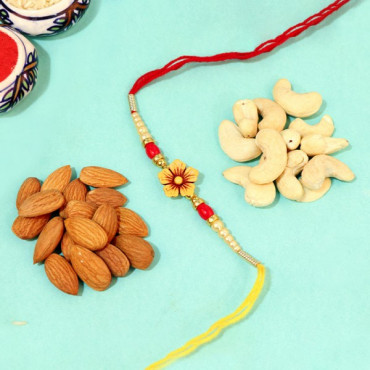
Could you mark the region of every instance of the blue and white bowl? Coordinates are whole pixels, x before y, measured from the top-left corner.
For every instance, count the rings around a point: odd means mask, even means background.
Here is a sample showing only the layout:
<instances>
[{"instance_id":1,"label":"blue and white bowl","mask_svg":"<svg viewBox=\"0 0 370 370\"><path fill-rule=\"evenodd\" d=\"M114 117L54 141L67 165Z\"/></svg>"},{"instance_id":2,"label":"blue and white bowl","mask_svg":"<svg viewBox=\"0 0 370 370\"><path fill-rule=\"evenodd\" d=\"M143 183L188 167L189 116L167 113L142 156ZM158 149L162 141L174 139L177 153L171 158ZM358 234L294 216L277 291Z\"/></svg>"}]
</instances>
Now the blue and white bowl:
<instances>
[{"instance_id":1,"label":"blue and white bowl","mask_svg":"<svg viewBox=\"0 0 370 370\"><path fill-rule=\"evenodd\" d=\"M30 36L49 35L54 35L67 30L68 29L78 22L85 13L90 3L90 0L62 0L51 6L37 10L22 9L12 5L6 0L0 0L0 18L3 23L10 26L23 33Z\"/></svg>"},{"instance_id":2,"label":"blue and white bowl","mask_svg":"<svg viewBox=\"0 0 370 370\"><path fill-rule=\"evenodd\" d=\"M18 52L16 59L8 75L0 83L0 114L10 110L30 93L36 84L38 69L38 58L36 49L32 43L19 33L6 26L0 26L0 32L11 38L15 42Z\"/></svg>"}]
</instances>

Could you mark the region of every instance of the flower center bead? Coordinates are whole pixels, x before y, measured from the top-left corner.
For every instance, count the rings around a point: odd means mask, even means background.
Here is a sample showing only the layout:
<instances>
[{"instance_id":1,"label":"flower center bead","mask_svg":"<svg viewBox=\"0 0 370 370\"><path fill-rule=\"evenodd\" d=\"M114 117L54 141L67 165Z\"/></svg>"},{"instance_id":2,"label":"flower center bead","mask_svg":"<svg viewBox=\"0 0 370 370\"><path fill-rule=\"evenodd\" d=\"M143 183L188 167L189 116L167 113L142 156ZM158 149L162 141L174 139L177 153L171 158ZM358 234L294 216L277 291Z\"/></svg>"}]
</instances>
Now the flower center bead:
<instances>
[{"instance_id":1,"label":"flower center bead","mask_svg":"<svg viewBox=\"0 0 370 370\"><path fill-rule=\"evenodd\" d=\"M181 185L183 182L183 178L180 176L176 176L174 180L174 183L177 185Z\"/></svg>"}]
</instances>

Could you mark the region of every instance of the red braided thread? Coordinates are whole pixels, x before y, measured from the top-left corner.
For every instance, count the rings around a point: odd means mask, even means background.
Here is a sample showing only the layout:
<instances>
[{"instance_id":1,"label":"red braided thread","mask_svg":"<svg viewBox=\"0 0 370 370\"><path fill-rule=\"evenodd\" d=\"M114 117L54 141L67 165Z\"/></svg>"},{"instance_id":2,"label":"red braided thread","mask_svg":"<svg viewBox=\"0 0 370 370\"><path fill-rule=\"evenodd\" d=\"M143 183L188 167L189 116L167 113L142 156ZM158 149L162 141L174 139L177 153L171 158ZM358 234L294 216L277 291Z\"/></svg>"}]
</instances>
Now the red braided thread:
<instances>
[{"instance_id":1,"label":"red braided thread","mask_svg":"<svg viewBox=\"0 0 370 370\"><path fill-rule=\"evenodd\" d=\"M140 77L135 83L130 91L130 94L135 94L145 86L154 80L172 71L177 70L189 63L196 62L196 63L209 62L219 62L227 60L246 60L271 51L291 38L298 36L307 29L322 22L327 17L338 10L351 0L337 0L319 12L306 19L306 20L290 28L275 38L262 43L251 52L230 52L218 54L211 56L206 56L202 57L198 56L182 56L173 60L161 68L149 72Z\"/></svg>"}]
</instances>

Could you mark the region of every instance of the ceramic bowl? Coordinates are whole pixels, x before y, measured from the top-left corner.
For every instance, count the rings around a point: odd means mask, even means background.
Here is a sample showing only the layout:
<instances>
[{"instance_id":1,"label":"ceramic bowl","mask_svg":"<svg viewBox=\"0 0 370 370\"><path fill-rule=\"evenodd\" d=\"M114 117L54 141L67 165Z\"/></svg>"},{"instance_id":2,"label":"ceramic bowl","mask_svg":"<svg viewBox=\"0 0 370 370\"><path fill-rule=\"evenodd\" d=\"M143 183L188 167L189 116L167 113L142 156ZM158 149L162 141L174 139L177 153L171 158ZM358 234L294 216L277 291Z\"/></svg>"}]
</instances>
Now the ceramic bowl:
<instances>
[{"instance_id":1,"label":"ceramic bowl","mask_svg":"<svg viewBox=\"0 0 370 370\"><path fill-rule=\"evenodd\" d=\"M19 33L6 26L0 26L0 113L5 113L11 109L31 92L36 83L37 77L38 56L35 48L32 43Z\"/></svg>"},{"instance_id":2,"label":"ceramic bowl","mask_svg":"<svg viewBox=\"0 0 370 370\"><path fill-rule=\"evenodd\" d=\"M47 35L54 35L67 30L79 21L86 11L90 3L90 0L62 0L52 6L38 10L29 10L17 8L10 4L8 0L0 0L0 17L3 23L10 26L23 33L30 36Z\"/></svg>"}]
</instances>

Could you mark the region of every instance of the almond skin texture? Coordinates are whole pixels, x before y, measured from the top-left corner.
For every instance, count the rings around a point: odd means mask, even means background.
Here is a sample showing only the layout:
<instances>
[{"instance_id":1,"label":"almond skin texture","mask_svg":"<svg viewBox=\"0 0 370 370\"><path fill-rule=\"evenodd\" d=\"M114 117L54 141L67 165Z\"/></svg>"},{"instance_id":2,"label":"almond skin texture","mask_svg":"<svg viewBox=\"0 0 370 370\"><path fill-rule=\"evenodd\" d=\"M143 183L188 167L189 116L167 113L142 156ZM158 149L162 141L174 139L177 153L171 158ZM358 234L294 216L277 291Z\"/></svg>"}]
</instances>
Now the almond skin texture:
<instances>
[{"instance_id":1,"label":"almond skin texture","mask_svg":"<svg viewBox=\"0 0 370 370\"><path fill-rule=\"evenodd\" d=\"M103 260L98 256L94 253L86 249L76 245L71 247L71 262L73 267L80 279L93 289L98 291L102 291L108 288L111 282L111 274L109 269Z\"/></svg>"},{"instance_id":2,"label":"almond skin texture","mask_svg":"<svg viewBox=\"0 0 370 370\"><path fill-rule=\"evenodd\" d=\"M79 284L77 275L70 264L61 256L57 254L52 254L45 260L45 271L51 283L59 289L65 293L73 295L77 295L79 288Z\"/></svg>"},{"instance_id":3,"label":"almond skin texture","mask_svg":"<svg viewBox=\"0 0 370 370\"><path fill-rule=\"evenodd\" d=\"M33 260L34 264L40 262L44 260L53 253L55 249L58 245L62 238L64 232L64 228L63 219L60 217L54 217L48 222L42 231L37 241L34 252Z\"/></svg>"},{"instance_id":4,"label":"almond skin texture","mask_svg":"<svg viewBox=\"0 0 370 370\"><path fill-rule=\"evenodd\" d=\"M61 250L63 254L67 261L70 261L70 249L71 247L74 243L72 239L69 235L68 232L65 232L61 241Z\"/></svg>"},{"instance_id":5,"label":"almond skin texture","mask_svg":"<svg viewBox=\"0 0 370 370\"><path fill-rule=\"evenodd\" d=\"M99 188L104 187L110 188L120 186L126 184L128 180L124 176L117 172L112 170L100 167L94 166L89 166L91 167L86 167L82 169L80 175L80 179L84 184Z\"/></svg>"},{"instance_id":6,"label":"almond skin texture","mask_svg":"<svg viewBox=\"0 0 370 370\"><path fill-rule=\"evenodd\" d=\"M12 230L14 234L20 238L25 240L32 239L39 235L45 226L48 222L50 218L50 214L34 217L24 217L18 216L15 220L12 226Z\"/></svg>"},{"instance_id":7,"label":"almond skin texture","mask_svg":"<svg viewBox=\"0 0 370 370\"><path fill-rule=\"evenodd\" d=\"M80 246L84 247L90 250L98 250L104 248L108 243L108 238L106 233L100 225L94 221L86 218L75 217L73 218L69 218L64 221L68 233L74 242Z\"/></svg>"},{"instance_id":8,"label":"almond skin texture","mask_svg":"<svg viewBox=\"0 0 370 370\"><path fill-rule=\"evenodd\" d=\"M50 190L57 190L61 192L63 192L66 188L70 181L72 174L71 166L69 164L58 169L49 175L44 182L41 188L41 191Z\"/></svg>"},{"instance_id":9,"label":"almond skin texture","mask_svg":"<svg viewBox=\"0 0 370 370\"><path fill-rule=\"evenodd\" d=\"M19 212L19 216L26 217L34 217L49 214L58 209L63 205L65 201L64 197L62 193L56 190L46 190L34 194L29 197L20 205Z\"/></svg>"},{"instance_id":10,"label":"almond skin texture","mask_svg":"<svg viewBox=\"0 0 370 370\"><path fill-rule=\"evenodd\" d=\"M126 275L130 267L130 263L128 259L121 250L110 244L108 244L105 248L99 251L95 252L98 256L102 258L110 270L113 276L118 277L122 277Z\"/></svg>"},{"instance_id":11,"label":"almond skin texture","mask_svg":"<svg viewBox=\"0 0 370 370\"><path fill-rule=\"evenodd\" d=\"M103 204L96 211L92 219L101 226L105 231L107 235L108 239L108 243L110 243L112 239L116 236L118 228L118 221L116 211L114 208L107 204Z\"/></svg>"},{"instance_id":12,"label":"almond skin texture","mask_svg":"<svg viewBox=\"0 0 370 370\"><path fill-rule=\"evenodd\" d=\"M141 238L136 236L130 235L119 235L114 239L113 244L117 247L126 255L129 260L131 265L135 268L144 270L148 268L152 262L154 258L155 253L152 247L148 242Z\"/></svg>"},{"instance_id":13,"label":"almond skin texture","mask_svg":"<svg viewBox=\"0 0 370 370\"><path fill-rule=\"evenodd\" d=\"M98 188L88 192L86 198L87 201L94 203L97 205L108 204L114 208L122 206L126 203L127 199L123 194L118 191L114 189L108 188Z\"/></svg>"},{"instance_id":14,"label":"almond skin texture","mask_svg":"<svg viewBox=\"0 0 370 370\"><path fill-rule=\"evenodd\" d=\"M87 190L86 185L82 183L79 179L74 180L68 184L64 191L64 196L66 200L66 202L69 202L73 200L85 201L86 199Z\"/></svg>"},{"instance_id":15,"label":"almond skin texture","mask_svg":"<svg viewBox=\"0 0 370 370\"><path fill-rule=\"evenodd\" d=\"M17 209L19 209L20 205L24 202L23 201L32 195L40 191L41 187L40 181L36 178L33 177L29 177L24 181L19 190L17 195L16 204Z\"/></svg>"},{"instance_id":16,"label":"almond skin texture","mask_svg":"<svg viewBox=\"0 0 370 370\"><path fill-rule=\"evenodd\" d=\"M119 226L118 234L126 234L133 235L141 237L145 237L148 236L148 228L146 224L138 214L131 210L126 208L117 208L117 214Z\"/></svg>"},{"instance_id":17,"label":"almond skin texture","mask_svg":"<svg viewBox=\"0 0 370 370\"><path fill-rule=\"evenodd\" d=\"M77 217L87 218L91 219L93 216L97 208L97 206L87 202L83 201L71 200L73 201L68 202L66 206L60 211L60 216L64 218L68 218Z\"/></svg>"}]
</instances>

